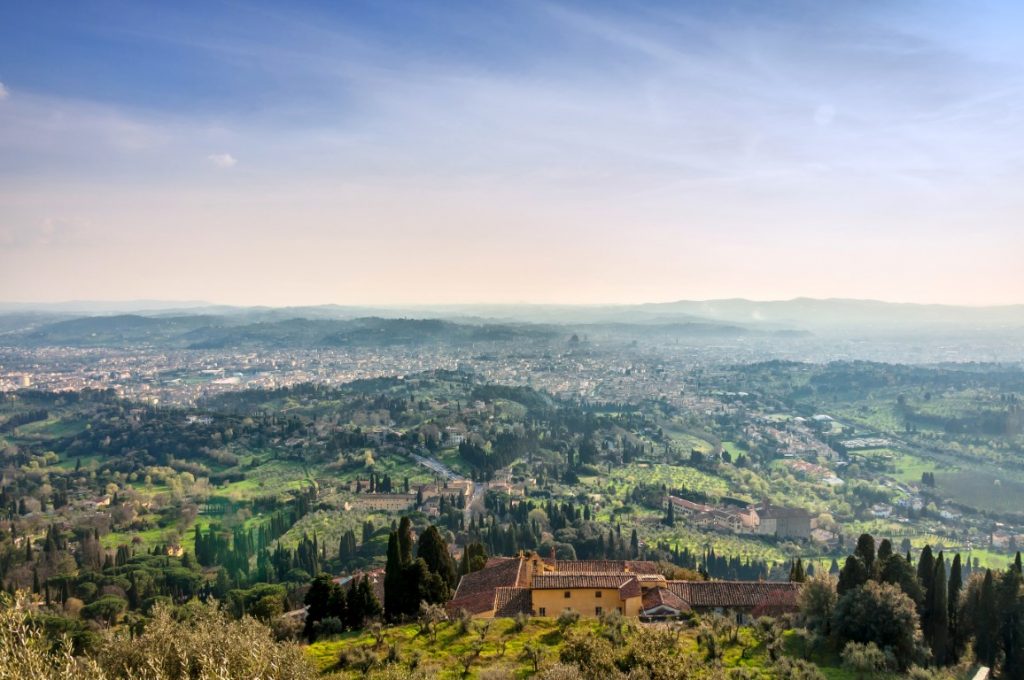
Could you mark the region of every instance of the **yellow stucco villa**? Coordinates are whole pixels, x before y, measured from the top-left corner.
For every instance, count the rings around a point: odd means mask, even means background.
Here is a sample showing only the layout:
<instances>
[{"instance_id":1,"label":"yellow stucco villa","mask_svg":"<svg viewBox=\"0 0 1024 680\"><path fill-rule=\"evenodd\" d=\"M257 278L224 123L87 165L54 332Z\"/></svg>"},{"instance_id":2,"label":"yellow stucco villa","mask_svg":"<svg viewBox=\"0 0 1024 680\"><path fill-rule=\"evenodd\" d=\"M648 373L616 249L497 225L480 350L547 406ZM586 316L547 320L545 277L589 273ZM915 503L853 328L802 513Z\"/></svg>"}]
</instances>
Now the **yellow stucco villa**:
<instances>
[{"instance_id":1,"label":"yellow stucco villa","mask_svg":"<svg viewBox=\"0 0 1024 680\"><path fill-rule=\"evenodd\" d=\"M795 610L799 584L784 582L677 581L665 579L654 562L613 560L573 561L549 559L530 553L511 558L501 557L491 558L483 569L463 576L454 597L448 604L449 611L465 611L478 618L509 617L518 613L555 617L568 610L584 616L597 616L615 610L628 617L671 618L694 611L701 612L715 611L734 616L741 622L751 617Z\"/></svg>"}]
</instances>

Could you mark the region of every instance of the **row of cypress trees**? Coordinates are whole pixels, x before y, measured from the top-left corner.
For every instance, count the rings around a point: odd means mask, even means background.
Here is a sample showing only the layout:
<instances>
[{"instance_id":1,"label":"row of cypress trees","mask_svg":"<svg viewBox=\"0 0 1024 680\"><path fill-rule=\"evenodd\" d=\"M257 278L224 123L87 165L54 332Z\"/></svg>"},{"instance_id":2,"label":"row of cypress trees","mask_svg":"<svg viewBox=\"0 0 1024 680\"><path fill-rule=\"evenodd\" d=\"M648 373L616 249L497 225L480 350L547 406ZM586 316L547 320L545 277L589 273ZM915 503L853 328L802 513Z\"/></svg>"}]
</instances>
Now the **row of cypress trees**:
<instances>
[{"instance_id":1,"label":"row of cypress trees","mask_svg":"<svg viewBox=\"0 0 1024 680\"><path fill-rule=\"evenodd\" d=\"M417 615L421 603L441 604L449 600L457 583L456 567L446 543L435 526L428 527L419 537L415 559L413 555L413 543L411 520L403 515L397 529L389 535L384 583L384 614L386 619L393 622Z\"/></svg>"},{"instance_id":2,"label":"row of cypress trees","mask_svg":"<svg viewBox=\"0 0 1024 680\"><path fill-rule=\"evenodd\" d=\"M932 662L939 666L957 663L972 638L976 657L991 668L1001 661L1005 678L1024 679L1024 581L1019 551L1012 566L1002 573L989 570L966 583L960 554L955 555L948 565L942 550L936 556L929 545L924 547L915 566L909 553L904 557L894 552L890 541L884 538L875 549L875 540L870 534L862 534L853 553L849 556L839 574L837 592L840 597L870 580L897 585L916 604L923 641L931 653Z\"/></svg>"}]
</instances>

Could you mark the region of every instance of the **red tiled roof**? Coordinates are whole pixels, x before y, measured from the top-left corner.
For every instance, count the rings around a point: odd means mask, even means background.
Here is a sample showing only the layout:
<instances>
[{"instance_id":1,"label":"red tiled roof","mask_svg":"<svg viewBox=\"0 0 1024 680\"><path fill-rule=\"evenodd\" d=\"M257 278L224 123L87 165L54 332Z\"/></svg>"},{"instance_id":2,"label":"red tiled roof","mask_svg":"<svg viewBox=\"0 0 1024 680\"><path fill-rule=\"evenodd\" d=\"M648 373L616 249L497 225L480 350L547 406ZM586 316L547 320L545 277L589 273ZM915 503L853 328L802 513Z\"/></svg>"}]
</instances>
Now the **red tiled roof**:
<instances>
[{"instance_id":1,"label":"red tiled roof","mask_svg":"<svg viewBox=\"0 0 1024 680\"><path fill-rule=\"evenodd\" d=\"M643 594L642 603L642 610L647 611L663 606L673 609L680 612L687 612L692 610L688 603L667 587L659 587L650 589Z\"/></svg>"},{"instance_id":2,"label":"red tiled roof","mask_svg":"<svg viewBox=\"0 0 1024 680\"><path fill-rule=\"evenodd\" d=\"M624 600L629 598L640 597L642 593L642 590L639 581L634 577L623 583L619 588L619 597Z\"/></svg>"},{"instance_id":3,"label":"red tiled roof","mask_svg":"<svg viewBox=\"0 0 1024 680\"><path fill-rule=\"evenodd\" d=\"M446 606L451 611L466 610L472 615L492 610L495 605L495 593L497 588L521 586L525 584L525 569L526 561L520 558L511 558L498 561L482 569L462 576L453 599Z\"/></svg>"},{"instance_id":4,"label":"red tiled roof","mask_svg":"<svg viewBox=\"0 0 1024 680\"><path fill-rule=\"evenodd\" d=\"M519 613L532 614L531 588L521 587L498 587L494 593L495 617L512 617Z\"/></svg>"},{"instance_id":5,"label":"red tiled roof","mask_svg":"<svg viewBox=\"0 0 1024 680\"><path fill-rule=\"evenodd\" d=\"M617 572L613 573L547 573L535 575L531 585L535 589L567 589L580 588L603 589L617 589L630 581L637 582L632 574Z\"/></svg>"},{"instance_id":6,"label":"red tiled roof","mask_svg":"<svg viewBox=\"0 0 1024 680\"><path fill-rule=\"evenodd\" d=\"M761 519L810 519L812 516L810 512L803 508L763 505L757 509Z\"/></svg>"},{"instance_id":7,"label":"red tiled roof","mask_svg":"<svg viewBox=\"0 0 1024 680\"><path fill-rule=\"evenodd\" d=\"M784 611L796 609L800 585L796 583L782 582L698 581L668 581L666 585L670 591L694 608L743 608Z\"/></svg>"},{"instance_id":8,"label":"red tiled roof","mask_svg":"<svg viewBox=\"0 0 1024 680\"><path fill-rule=\"evenodd\" d=\"M557 573L574 573L578 574L597 573L619 573L628 572L636 574L659 574L657 563L649 561L614 560L553 560L547 559L546 563L554 567Z\"/></svg>"}]
</instances>

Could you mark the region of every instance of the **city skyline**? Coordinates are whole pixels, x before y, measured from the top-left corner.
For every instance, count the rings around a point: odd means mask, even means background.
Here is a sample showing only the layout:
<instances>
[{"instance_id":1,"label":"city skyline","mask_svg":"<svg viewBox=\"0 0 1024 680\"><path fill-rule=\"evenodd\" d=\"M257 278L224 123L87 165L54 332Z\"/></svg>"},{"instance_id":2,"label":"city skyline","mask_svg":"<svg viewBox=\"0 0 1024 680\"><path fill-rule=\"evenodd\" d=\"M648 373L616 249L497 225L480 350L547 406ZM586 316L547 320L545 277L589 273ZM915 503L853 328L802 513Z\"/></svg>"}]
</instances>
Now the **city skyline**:
<instances>
[{"instance_id":1,"label":"city skyline","mask_svg":"<svg viewBox=\"0 0 1024 680\"><path fill-rule=\"evenodd\" d=\"M1024 47L1017 38L1024 10L1012 3L756 3L656 3L626 10L609 3L421 4L219 4L183 6L96 1L64 7L8 6L0 15L0 300L39 303L74 300L192 299L240 305L527 303L614 304L742 297L755 299L840 298L979 305L1020 304L1024 158L1010 141L1024 133Z\"/></svg>"}]
</instances>

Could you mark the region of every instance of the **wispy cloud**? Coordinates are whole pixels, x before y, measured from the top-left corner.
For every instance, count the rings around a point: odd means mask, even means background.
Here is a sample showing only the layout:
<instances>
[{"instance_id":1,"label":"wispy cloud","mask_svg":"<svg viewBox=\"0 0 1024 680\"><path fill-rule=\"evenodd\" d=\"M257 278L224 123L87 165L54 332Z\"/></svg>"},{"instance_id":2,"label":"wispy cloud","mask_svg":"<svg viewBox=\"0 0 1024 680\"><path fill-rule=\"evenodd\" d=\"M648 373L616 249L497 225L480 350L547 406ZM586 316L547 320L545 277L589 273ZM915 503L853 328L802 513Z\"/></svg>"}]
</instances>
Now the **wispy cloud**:
<instances>
[{"instance_id":1,"label":"wispy cloud","mask_svg":"<svg viewBox=\"0 0 1024 680\"><path fill-rule=\"evenodd\" d=\"M623 290L648 298L679 297L687 286L702 286L700 295L737 294L759 276L792 286L776 294L864 294L856 276L829 279L836 287L800 291L796 282L829 275L807 263L830 262L869 235L884 236L895 275L880 270L862 279L881 289L917 277L925 290L936 262L944 262L940 234L984 231L993 277L952 261L966 287L1012 290L1016 270L999 255L1018 251L1024 159L1010 140L1024 135L1024 55L1019 47L978 51L986 26L983 12L971 18L973 41L901 7L882 3L780 4L769 13L750 2L745 10L713 8L713 3L653 3L640 10L566 0L563 4L529 2L464 12L416 8L362 18L357 10L286 10L211 17L162 8L159 22L127 11L88 36L156 61L104 87L18 90L0 108L0 228L2 242L47 247L67 239L39 231L52 214L87 215L111 235L110 262L137 262L171 234L184 238L177 269L141 271L140 277L171 287L199 257L187 245L189 237L211 243L213 253L245 243L249 261L277 262L287 248L326 254L357 247L389 252L388 260L354 268L338 286L391 277L398 296L416 271L424 298L459 295L463 279L446 280L426 265L446 258L471 263L485 250L502 278L480 267L480 280L515 279L524 262L535 268L537 294L608 299ZM167 91L151 86L150 66L166 69ZM299 302L306 269L297 269L292 299ZM249 271L239 269L236 288L248 294ZM323 283L332 285L335 267L325 261ZM281 245L281 224L293 224L288 245ZM196 289L197 297L238 297ZM954 3L936 3L953 17ZM115 76L94 68L88 77ZM32 233L9 225L37 225Z\"/></svg>"},{"instance_id":2,"label":"wispy cloud","mask_svg":"<svg viewBox=\"0 0 1024 680\"><path fill-rule=\"evenodd\" d=\"M84 220L47 217L34 224L22 225L10 225L0 224L0 245L7 248L18 249L38 248L49 249L83 245L94 240L88 234L90 223Z\"/></svg>"},{"instance_id":3,"label":"wispy cloud","mask_svg":"<svg viewBox=\"0 0 1024 680\"><path fill-rule=\"evenodd\" d=\"M9 95L9 91L4 83L0 82L0 101L7 99Z\"/></svg>"},{"instance_id":4,"label":"wispy cloud","mask_svg":"<svg viewBox=\"0 0 1024 680\"><path fill-rule=\"evenodd\" d=\"M237 159L228 153L220 153L216 154L211 154L207 156L207 161L218 168L227 169L234 167L237 163Z\"/></svg>"}]
</instances>

